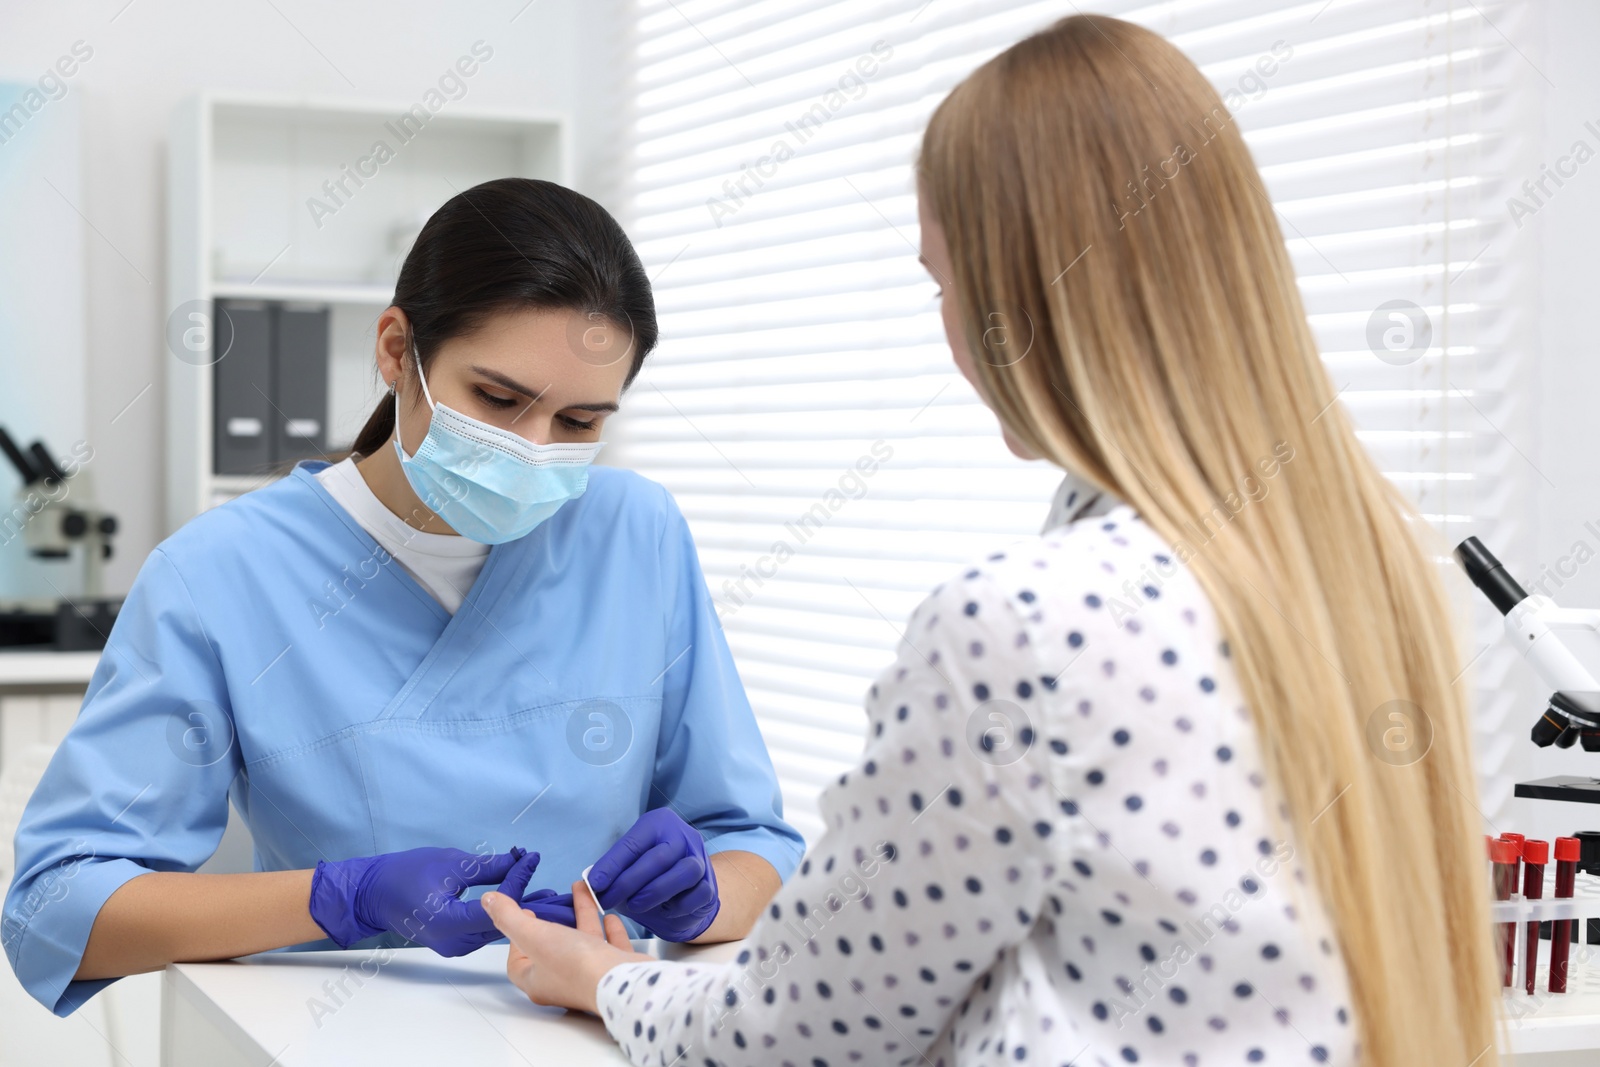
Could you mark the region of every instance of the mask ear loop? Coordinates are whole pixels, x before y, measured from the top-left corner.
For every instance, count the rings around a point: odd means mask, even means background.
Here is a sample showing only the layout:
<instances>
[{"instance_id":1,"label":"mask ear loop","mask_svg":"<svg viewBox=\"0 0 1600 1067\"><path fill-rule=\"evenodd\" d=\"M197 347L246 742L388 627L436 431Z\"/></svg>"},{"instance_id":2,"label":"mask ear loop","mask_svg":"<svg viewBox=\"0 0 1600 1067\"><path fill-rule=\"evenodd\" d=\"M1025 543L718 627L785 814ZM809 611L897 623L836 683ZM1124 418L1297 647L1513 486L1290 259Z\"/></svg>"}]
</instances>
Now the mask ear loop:
<instances>
[{"instance_id":1,"label":"mask ear loop","mask_svg":"<svg viewBox=\"0 0 1600 1067\"><path fill-rule=\"evenodd\" d=\"M420 359L420 354L413 337L409 337L409 346L413 354L421 387L432 411L436 406L432 399L426 383ZM401 377L397 375L396 379L390 383L391 392L394 398L395 406L395 426L394 430L396 445L400 449L402 456L405 456L400 430L400 411L398 401L398 383Z\"/></svg>"},{"instance_id":2,"label":"mask ear loop","mask_svg":"<svg viewBox=\"0 0 1600 1067\"><path fill-rule=\"evenodd\" d=\"M436 406L426 383L420 358L420 352L413 337L411 341L411 347L416 365L420 383L431 410Z\"/></svg>"}]
</instances>

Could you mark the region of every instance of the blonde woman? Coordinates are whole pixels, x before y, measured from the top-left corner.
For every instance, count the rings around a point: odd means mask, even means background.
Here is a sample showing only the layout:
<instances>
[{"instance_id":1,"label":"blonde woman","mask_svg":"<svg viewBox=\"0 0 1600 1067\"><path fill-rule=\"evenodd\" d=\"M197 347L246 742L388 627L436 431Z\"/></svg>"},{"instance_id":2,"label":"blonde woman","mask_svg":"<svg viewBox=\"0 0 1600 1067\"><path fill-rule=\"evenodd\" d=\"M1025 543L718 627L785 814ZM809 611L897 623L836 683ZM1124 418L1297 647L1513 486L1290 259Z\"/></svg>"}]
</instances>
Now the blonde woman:
<instances>
[{"instance_id":1,"label":"blonde woman","mask_svg":"<svg viewBox=\"0 0 1600 1067\"><path fill-rule=\"evenodd\" d=\"M682 965L636 956L584 906L578 931L545 923L494 893L484 903L513 944L509 973L534 1001L596 1011L634 1064L1038 1063L1487 1065L1496 1062L1492 949L1458 653L1426 528L1365 454L1338 408L1309 331L1281 234L1248 151L1213 88L1171 44L1126 22L1076 16L1012 47L961 83L932 117L918 165L924 263L943 288L943 319L955 360L994 411L1011 448L1068 472L1044 534L979 560L934 591L910 619L896 659L869 692L870 734L863 762L823 795L828 828L729 966ZM1431 745L1402 761L1366 742L1369 720L1396 699L1415 703L1432 727ZM996 313L1033 326L1031 349L983 344Z\"/></svg>"}]
</instances>

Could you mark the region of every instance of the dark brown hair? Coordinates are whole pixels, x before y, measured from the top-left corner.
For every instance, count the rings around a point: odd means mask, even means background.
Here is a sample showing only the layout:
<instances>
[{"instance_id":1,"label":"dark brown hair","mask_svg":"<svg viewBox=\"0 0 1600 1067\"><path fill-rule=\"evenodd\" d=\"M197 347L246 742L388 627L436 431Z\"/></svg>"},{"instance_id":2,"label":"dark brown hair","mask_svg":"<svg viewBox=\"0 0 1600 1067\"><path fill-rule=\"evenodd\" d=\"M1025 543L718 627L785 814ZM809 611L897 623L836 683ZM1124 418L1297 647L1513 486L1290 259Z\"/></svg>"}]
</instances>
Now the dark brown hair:
<instances>
[{"instance_id":1,"label":"dark brown hair","mask_svg":"<svg viewBox=\"0 0 1600 1067\"><path fill-rule=\"evenodd\" d=\"M551 182L518 177L488 181L456 195L439 208L422 228L399 273L393 301L408 317L424 371L443 341L474 332L496 313L527 308L568 309L604 318L609 324L632 334L632 363L624 385L630 384L659 338L650 280L632 244L616 220L593 199ZM387 441L395 426L393 401L380 401L350 448L356 454L369 455Z\"/></svg>"}]
</instances>

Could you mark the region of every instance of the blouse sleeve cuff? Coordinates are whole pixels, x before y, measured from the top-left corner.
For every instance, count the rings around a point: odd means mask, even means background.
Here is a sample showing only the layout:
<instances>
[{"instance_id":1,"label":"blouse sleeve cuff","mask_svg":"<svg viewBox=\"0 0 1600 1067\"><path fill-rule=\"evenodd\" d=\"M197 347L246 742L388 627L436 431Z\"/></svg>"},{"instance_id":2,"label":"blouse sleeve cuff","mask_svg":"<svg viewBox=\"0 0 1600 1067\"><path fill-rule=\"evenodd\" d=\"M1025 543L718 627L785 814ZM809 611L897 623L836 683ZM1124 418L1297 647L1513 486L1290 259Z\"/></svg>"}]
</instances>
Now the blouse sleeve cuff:
<instances>
[{"instance_id":1,"label":"blouse sleeve cuff","mask_svg":"<svg viewBox=\"0 0 1600 1067\"><path fill-rule=\"evenodd\" d=\"M697 1044L688 1036L698 1033L704 1011L704 990L715 981L717 968L671 961L651 961L617 965L603 976L596 990L596 1006L602 1022L632 1064L657 1063L655 1053L667 1048L666 1061L673 1061L677 1046Z\"/></svg>"}]
</instances>

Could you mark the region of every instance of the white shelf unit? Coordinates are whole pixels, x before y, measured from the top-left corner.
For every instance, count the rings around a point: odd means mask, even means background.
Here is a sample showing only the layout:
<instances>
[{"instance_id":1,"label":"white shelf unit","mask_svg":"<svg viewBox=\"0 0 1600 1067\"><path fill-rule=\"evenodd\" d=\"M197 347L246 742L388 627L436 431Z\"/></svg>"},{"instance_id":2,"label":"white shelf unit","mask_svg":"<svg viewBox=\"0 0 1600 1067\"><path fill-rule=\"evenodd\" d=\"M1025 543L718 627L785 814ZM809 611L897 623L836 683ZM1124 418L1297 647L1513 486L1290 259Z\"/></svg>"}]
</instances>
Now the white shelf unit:
<instances>
[{"instance_id":1,"label":"white shelf unit","mask_svg":"<svg viewBox=\"0 0 1600 1067\"><path fill-rule=\"evenodd\" d=\"M483 181L512 175L570 183L567 122L556 116L471 109L451 100L431 115L416 104L274 96L207 90L178 104L171 118L168 179L169 240L165 336L166 440L166 524L168 533L210 506L273 479L272 471L256 476L216 475L213 462L213 373L207 348L212 301L218 297L280 301L327 306L331 312L328 433L329 448L347 447L381 392L372 368L375 319L391 302L395 277L418 227L447 199ZM179 343L194 311L206 316L188 336L195 349Z\"/></svg>"}]
</instances>

